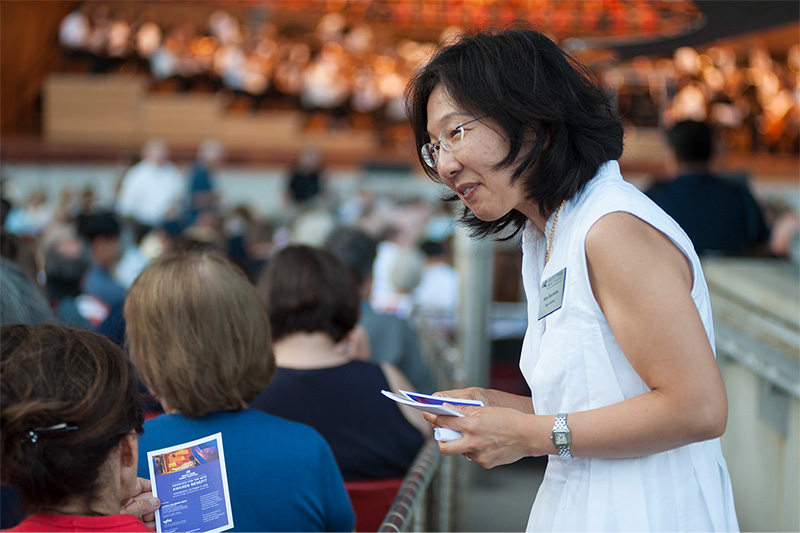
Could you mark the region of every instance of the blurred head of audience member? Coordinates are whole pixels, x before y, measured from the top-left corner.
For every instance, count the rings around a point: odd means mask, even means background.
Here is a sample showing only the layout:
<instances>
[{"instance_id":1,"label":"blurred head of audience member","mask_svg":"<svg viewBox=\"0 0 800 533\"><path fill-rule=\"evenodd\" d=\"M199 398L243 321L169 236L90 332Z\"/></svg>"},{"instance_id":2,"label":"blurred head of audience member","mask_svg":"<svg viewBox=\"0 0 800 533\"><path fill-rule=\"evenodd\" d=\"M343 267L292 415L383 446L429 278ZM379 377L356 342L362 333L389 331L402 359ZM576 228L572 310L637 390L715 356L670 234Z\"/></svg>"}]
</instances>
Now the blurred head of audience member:
<instances>
[{"instance_id":1,"label":"blurred head of audience member","mask_svg":"<svg viewBox=\"0 0 800 533\"><path fill-rule=\"evenodd\" d=\"M121 227L115 215L110 212L101 212L78 217L78 232L88 241L92 259L92 263L106 269L111 269L118 262L121 252Z\"/></svg>"},{"instance_id":2,"label":"blurred head of audience member","mask_svg":"<svg viewBox=\"0 0 800 533\"><path fill-rule=\"evenodd\" d=\"M85 241L70 232L55 237L44 245L44 268L46 279L45 285L48 296L53 304L57 305L63 298L79 296L80 292L80 283L91 262L91 254Z\"/></svg>"},{"instance_id":3,"label":"blurred head of audience member","mask_svg":"<svg viewBox=\"0 0 800 533\"><path fill-rule=\"evenodd\" d=\"M675 156L680 172L685 168L707 169L713 153L713 135L711 127L702 122L687 120L678 123L665 134Z\"/></svg>"},{"instance_id":4,"label":"blurred head of audience member","mask_svg":"<svg viewBox=\"0 0 800 533\"><path fill-rule=\"evenodd\" d=\"M329 235L325 244L325 248L335 255L350 271L354 275L359 286L360 293L363 300L368 300L371 290L373 266L377 253L377 244L375 240L360 229L348 227L334 229Z\"/></svg>"},{"instance_id":5,"label":"blurred head of audience member","mask_svg":"<svg viewBox=\"0 0 800 533\"><path fill-rule=\"evenodd\" d=\"M35 325L54 320L54 316L48 303L40 288L18 265L4 257L0 257L0 295L0 326L19 324ZM3 381L9 378L3 375ZM5 353L6 347L2 346Z\"/></svg>"},{"instance_id":6,"label":"blurred head of audience member","mask_svg":"<svg viewBox=\"0 0 800 533\"><path fill-rule=\"evenodd\" d=\"M123 505L134 495L137 484L138 433L142 431L143 415L140 406L134 369L121 349L100 335L83 330L48 324L36 326L15 325L2 328L2 381L0 385L2 404L2 480L17 487L28 512L37 513L27 519L29 531L43 531L64 520L75 521L79 530L105 530L123 524L127 531L149 531L142 522L131 516L118 516Z\"/></svg>"},{"instance_id":7,"label":"blurred head of audience member","mask_svg":"<svg viewBox=\"0 0 800 533\"><path fill-rule=\"evenodd\" d=\"M37 280L38 270L39 270L37 258L33 248L26 239L12 233L2 231L0 234L0 256L14 262L32 280Z\"/></svg>"},{"instance_id":8,"label":"blurred head of audience member","mask_svg":"<svg viewBox=\"0 0 800 533\"><path fill-rule=\"evenodd\" d=\"M124 312L127 323L127 339L131 356L145 384L161 401L165 411L182 413L191 417L198 417L217 411L238 411L268 384L275 369L269 325L266 314L251 285L243 273L221 254L213 251L188 251L160 258L144 269L132 286L125 302Z\"/></svg>"}]
</instances>

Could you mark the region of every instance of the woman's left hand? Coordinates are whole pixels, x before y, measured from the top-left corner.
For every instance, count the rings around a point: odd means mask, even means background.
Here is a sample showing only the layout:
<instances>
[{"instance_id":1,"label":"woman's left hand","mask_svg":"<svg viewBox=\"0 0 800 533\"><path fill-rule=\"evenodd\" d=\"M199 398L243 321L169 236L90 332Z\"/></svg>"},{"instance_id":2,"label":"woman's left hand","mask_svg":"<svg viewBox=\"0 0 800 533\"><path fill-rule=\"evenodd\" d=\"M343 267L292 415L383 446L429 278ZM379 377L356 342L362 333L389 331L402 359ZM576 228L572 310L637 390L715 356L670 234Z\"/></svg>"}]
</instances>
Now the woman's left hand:
<instances>
[{"instance_id":1,"label":"woman's left hand","mask_svg":"<svg viewBox=\"0 0 800 533\"><path fill-rule=\"evenodd\" d=\"M155 512L161 505L161 501L152 495L152 489L150 479L138 478L131 497L127 501L122 503L121 507L120 514L129 514L140 518L146 526L155 531L156 530L155 517Z\"/></svg>"},{"instance_id":2,"label":"woman's left hand","mask_svg":"<svg viewBox=\"0 0 800 533\"><path fill-rule=\"evenodd\" d=\"M536 435L549 434L549 430L537 427L548 417L540 417L523 413L515 409L495 407L468 407L445 404L450 408L462 413L465 417L425 414L425 418L436 427L445 427L461 432L463 437L452 441L439 441L439 447L442 455L452 455L463 454L466 458L487 469L497 466L512 463L523 457L550 453L544 449L545 444L536 442ZM537 450L537 443L541 449Z\"/></svg>"}]
</instances>

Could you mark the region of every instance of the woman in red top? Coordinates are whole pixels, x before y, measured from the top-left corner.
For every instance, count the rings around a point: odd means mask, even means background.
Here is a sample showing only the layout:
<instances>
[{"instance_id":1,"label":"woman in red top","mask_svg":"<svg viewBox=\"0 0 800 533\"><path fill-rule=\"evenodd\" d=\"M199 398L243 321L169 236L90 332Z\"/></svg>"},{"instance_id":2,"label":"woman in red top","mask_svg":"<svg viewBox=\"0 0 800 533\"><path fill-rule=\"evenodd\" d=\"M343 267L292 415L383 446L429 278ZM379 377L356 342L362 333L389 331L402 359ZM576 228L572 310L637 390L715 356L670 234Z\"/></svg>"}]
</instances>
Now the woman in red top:
<instances>
[{"instance_id":1,"label":"woman in red top","mask_svg":"<svg viewBox=\"0 0 800 533\"><path fill-rule=\"evenodd\" d=\"M25 510L33 514L9 531L151 531L138 517L157 508L159 502L150 495L149 481L137 479L138 433L142 431L143 418L134 370L122 351L106 338L91 332L54 325L15 325L1 328L0 392L2 431L0 436L3 483L13 485L19 492ZM151 513L144 520L154 520Z\"/></svg>"}]
</instances>

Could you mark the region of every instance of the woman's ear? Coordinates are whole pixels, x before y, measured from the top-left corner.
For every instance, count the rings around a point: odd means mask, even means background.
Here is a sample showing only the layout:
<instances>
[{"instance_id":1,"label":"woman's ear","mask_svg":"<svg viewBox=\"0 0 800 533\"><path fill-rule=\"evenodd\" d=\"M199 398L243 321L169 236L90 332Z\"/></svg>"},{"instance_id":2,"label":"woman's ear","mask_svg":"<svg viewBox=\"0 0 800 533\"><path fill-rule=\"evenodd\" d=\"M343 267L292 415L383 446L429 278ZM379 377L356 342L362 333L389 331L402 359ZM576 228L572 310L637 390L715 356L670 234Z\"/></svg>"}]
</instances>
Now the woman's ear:
<instances>
[{"instance_id":1,"label":"woman's ear","mask_svg":"<svg viewBox=\"0 0 800 533\"><path fill-rule=\"evenodd\" d=\"M132 495L133 490L136 484L138 463L138 434L133 430L124 436L118 445L117 453L119 458L119 474L120 501L127 501Z\"/></svg>"},{"instance_id":2,"label":"woman's ear","mask_svg":"<svg viewBox=\"0 0 800 533\"><path fill-rule=\"evenodd\" d=\"M120 442L120 453L121 463L123 467L131 467L136 468L138 461L138 434L133 430L126 434Z\"/></svg>"}]
</instances>

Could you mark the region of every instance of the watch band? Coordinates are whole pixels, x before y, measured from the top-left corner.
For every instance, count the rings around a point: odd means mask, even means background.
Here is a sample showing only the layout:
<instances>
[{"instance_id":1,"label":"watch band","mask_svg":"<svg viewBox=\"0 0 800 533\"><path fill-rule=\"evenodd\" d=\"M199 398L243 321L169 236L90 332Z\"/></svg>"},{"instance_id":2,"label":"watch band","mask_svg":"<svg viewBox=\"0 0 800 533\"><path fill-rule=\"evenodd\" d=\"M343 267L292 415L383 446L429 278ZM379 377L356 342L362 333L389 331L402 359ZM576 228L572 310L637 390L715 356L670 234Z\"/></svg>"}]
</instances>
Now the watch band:
<instances>
[{"instance_id":1,"label":"watch band","mask_svg":"<svg viewBox=\"0 0 800 533\"><path fill-rule=\"evenodd\" d=\"M572 459L573 457L570 451L571 439L570 431L566 423L567 413L558 413L555 418L555 423L553 429L553 434L551 437L562 459L567 460Z\"/></svg>"}]
</instances>

